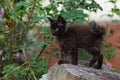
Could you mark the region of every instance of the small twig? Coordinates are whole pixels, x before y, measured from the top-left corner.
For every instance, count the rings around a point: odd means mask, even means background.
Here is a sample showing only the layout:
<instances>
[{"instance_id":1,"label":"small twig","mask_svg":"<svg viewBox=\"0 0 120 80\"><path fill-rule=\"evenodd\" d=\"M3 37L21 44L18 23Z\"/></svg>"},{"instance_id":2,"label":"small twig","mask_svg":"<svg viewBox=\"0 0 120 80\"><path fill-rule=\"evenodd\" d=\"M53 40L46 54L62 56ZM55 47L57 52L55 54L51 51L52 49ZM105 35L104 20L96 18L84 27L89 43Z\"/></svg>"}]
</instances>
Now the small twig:
<instances>
[{"instance_id":1,"label":"small twig","mask_svg":"<svg viewBox=\"0 0 120 80\"><path fill-rule=\"evenodd\" d=\"M42 54L45 49L47 45L44 45L41 50L37 55L35 59L38 59L41 54Z\"/></svg>"},{"instance_id":2,"label":"small twig","mask_svg":"<svg viewBox=\"0 0 120 80\"><path fill-rule=\"evenodd\" d=\"M36 6L37 0L35 0L31 11L31 17L33 17L34 10Z\"/></svg>"},{"instance_id":3,"label":"small twig","mask_svg":"<svg viewBox=\"0 0 120 80\"><path fill-rule=\"evenodd\" d=\"M33 70L30 64L29 65L31 74L33 75L34 80L38 80L37 79Z\"/></svg>"},{"instance_id":4,"label":"small twig","mask_svg":"<svg viewBox=\"0 0 120 80\"><path fill-rule=\"evenodd\" d=\"M29 69L24 77L25 80L27 80L27 77L30 71Z\"/></svg>"},{"instance_id":5,"label":"small twig","mask_svg":"<svg viewBox=\"0 0 120 80\"><path fill-rule=\"evenodd\" d=\"M38 59L39 57L44 51L47 46L48 45L44 44L40 52L36 55L35 59ZM53 38L51 35L49 39L52 40Z\"/></svg>"}]
</instances>

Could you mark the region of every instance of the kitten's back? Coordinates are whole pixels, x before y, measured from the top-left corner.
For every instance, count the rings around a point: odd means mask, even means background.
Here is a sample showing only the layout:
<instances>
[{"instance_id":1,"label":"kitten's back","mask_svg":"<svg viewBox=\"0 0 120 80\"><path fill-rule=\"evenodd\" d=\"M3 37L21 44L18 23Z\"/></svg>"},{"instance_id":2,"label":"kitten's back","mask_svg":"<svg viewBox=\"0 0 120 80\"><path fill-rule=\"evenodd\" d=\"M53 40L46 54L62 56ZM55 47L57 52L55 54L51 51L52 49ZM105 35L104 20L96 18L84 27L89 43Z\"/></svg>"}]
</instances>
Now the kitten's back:
<instances>
[{"instance_id":1,"label":"kitten's back","mask_svg":"<svg viewBox=\"0 0 120 80\"><path fill-rule=\"evenodd\" d=\"M76 34L85 35L89 35L87 34L92 33L90 26L86 24L73 24L71 28L71 29L76 30L74 31L78 33Z\"/></svg>"},{"instance_id":2,"label":"kitten's back","mask_svg":"<svg viewBox=\"0 0 120 80\"><path fill-rule=\"evenodd\" d=\"M93 34L97 36L102 36L106 34L106 29L105 28L100 26L96 24L97 25L84 24L74 24L72 25L72 29L74 29L77 33L89 35L87 34Z\"/></svg>"}]
</instances>

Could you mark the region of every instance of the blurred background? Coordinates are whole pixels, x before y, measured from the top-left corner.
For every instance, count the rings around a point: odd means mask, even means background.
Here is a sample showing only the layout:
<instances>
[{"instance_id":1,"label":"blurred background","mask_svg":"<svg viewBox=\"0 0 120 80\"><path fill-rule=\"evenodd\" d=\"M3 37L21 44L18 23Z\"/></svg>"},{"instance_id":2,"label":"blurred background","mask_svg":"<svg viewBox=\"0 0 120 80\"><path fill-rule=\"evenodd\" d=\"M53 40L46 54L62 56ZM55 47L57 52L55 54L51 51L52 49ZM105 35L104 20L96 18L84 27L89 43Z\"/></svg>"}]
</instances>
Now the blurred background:
<instances>
[{"instance_id":1,"label":"blurred background","mask_svg":"<svg viewBox=\"0 0 120 80\"><path fill-rule=\"evenodd\" d=\"M48 16L50 17L57 18L59 14L60 15L61 15L66 19L68 23L79 23L83 24L84 23L86 24L92 20L95 20L98 24L107 29L107 32L103 46L102 52L104 53L104 64L105 64L113 68L118 71L120 71L120 61L119 63L120 57L120 4L119 6L120 0L1 0L0 3L0 79L9 80L13 80L13 79L17 80L21 79L22 80L38 80L44 74L58 61L58 58L60 53L60 49L56 40L52 34L51 34L49 26L49 22L47 18ZM79 60L88 60L88 62L91 58L91 55L90 55L85 51L81 49L80 48L78 52L79 54Z\"/></svg>"}]
</instances>

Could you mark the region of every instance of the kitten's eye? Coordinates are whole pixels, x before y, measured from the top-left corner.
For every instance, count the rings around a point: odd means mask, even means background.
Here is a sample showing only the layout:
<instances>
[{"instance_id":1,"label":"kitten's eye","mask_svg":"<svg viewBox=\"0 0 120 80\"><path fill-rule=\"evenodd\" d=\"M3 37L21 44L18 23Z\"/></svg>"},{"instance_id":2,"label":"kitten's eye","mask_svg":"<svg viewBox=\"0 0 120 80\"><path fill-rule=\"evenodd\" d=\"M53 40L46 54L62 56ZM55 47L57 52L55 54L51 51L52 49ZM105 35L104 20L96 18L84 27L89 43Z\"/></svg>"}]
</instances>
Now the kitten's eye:
<instances>
[{"instance_id":1,"label":"kitten's eye","mask_svg":"<svg viewBox=\"0 0 120 80\"><path fill-rule=\"evenodd\" d=\"M63 24L61 23L59 23L58 26L63 26Z\"/></svg>"},{"instance_id":2,"label":"kitten's eye","mask_svg":"<svg viewBox=\"0 0 120 80\"><path fill-rule=\"evenodd\" d=\"M53 31L57 32L59 29L57 28Z\"/></svg>"}]
</instances>

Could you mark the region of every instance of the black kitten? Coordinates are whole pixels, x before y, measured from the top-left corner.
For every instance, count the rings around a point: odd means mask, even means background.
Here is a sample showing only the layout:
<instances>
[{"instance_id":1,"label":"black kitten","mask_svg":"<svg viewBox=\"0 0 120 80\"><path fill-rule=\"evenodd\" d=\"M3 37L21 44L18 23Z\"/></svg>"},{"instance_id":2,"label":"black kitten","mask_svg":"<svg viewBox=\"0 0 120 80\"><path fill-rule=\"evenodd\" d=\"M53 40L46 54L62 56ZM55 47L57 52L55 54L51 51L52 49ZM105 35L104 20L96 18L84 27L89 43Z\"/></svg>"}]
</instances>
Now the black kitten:
<instances>
[{"instance_id":1,"label":"black kitten","mask_svg":"<svg viewBox=\"0 0 120 80\"><path fill-rule=\"evenodd\" d=\"M93 67L97 69L100 69L102 65L103 61L103 54L101 52L101 46L103 39L103 35L104 37L106 30L105 32L105 28L99 27L101 26L97 25L95 21L91 21L88 25L86 24L75 24L68 26L67 27L67 23L65 19L61 16L59 16L57 20L53 19L49 17L48 18L50 22L51 26L51 31L54 36L56 36L58 42L61 48L61 58L58 63L59 64L67 63L71 62L72 64L77 65L78 61L78 48L82 48L86 50L92 55L93 55L93 59L90 61L89 66L89 67Z\"/></svg>"}]
</instances>

